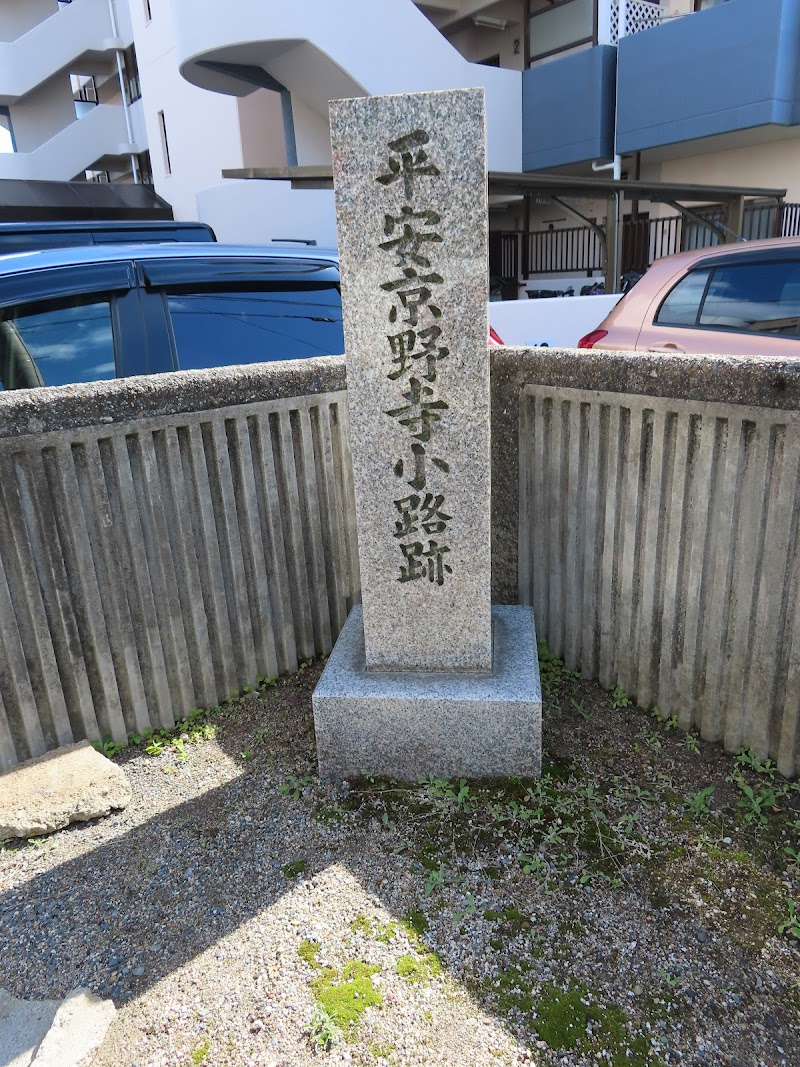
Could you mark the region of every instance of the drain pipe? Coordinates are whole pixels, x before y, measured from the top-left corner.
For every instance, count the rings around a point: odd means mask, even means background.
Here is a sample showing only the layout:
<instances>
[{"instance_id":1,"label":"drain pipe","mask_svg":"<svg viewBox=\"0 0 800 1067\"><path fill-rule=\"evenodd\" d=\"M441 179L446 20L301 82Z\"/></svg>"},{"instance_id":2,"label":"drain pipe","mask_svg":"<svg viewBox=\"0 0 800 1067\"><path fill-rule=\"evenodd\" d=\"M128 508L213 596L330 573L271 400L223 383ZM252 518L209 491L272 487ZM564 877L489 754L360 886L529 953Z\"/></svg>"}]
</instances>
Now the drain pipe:
<instances>
[{"instance_id":1,"label":"drain pipe","mask_svg":"<svg viewBox=\"0 0 800 1067\"><path fill-rule=\"evenodd\" d=\"M619 42L627 33L627 0L618 0L617 59L615 82L614 123L613 138L614 154L612 162L602 164L592 161L592 168L594 172L613 170L613 179L617 181L621 180L622 166L622 158L617 149L617 108L619 89ZM613 264L614 292L617 292L619 269L619 242L621 225L620 208L620 191L616 189L614 194L615 210L615 220L613 250L607 249L607 255L613 251Z\"/></svg>"},{"instance_id":2,"label":"drain pipe","mask_svg":"<svg viewBox=\"0 0 800 1067\"><path fill-rule=\"evenodd\" d=\"M135 144L129 105L126 91L122 50L116 48L115 53L118 77L129 144ZM118 36L118 28L114 0L108 0L108 4L112 35L115 40ZM138 164L135 154L131 152L130 159L133 180L134 184L139 184L139 175Z\"/></svg>"}]
</instances>

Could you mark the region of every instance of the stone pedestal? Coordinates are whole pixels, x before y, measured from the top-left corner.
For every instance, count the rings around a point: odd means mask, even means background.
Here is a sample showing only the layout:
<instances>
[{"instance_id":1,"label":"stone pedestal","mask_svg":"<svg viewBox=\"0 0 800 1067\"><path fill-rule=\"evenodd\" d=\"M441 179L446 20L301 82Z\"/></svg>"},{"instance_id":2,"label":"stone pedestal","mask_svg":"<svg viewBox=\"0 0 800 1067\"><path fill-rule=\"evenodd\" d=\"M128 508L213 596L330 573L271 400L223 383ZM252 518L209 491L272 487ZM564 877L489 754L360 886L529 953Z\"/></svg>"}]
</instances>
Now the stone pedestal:
<instances>
[{"instance_id":1,"label":"stone pedestal","mask_svg":"<svg viewBox=\"0 0 800 1067\"><path fill-rule=\"evenodd\" d=\"M342 778L373 773L415 783L431 774L448 778L538 777L541 767L541 698L533 616L529 607L494 606L491 613L494 649L492 674L366 671L362 609L353 608L313 696L314 715L320 775Z\"/></svg>"}]
</instances>

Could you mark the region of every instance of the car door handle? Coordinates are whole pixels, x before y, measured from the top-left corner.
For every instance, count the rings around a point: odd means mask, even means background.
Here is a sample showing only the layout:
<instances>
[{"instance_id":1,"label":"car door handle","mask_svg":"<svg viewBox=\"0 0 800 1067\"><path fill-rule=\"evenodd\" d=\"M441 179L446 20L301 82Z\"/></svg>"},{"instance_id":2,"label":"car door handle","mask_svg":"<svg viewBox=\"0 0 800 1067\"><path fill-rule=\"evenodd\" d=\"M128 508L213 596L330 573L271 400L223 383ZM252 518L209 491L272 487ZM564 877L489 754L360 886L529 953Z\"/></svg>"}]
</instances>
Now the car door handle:
<instances>
[{"instance_id":1,"label":"car door handle","mask_svg":"<svg viewBox=\"0 0 800 1067\"><path fill-rule=\"evenodd\" d=\"M662 345L656 345L648 347L647 351L652 352L676 352L685 353L686 349L678 344L671 342L667 342Z\"/></svg>"}]
</instances>

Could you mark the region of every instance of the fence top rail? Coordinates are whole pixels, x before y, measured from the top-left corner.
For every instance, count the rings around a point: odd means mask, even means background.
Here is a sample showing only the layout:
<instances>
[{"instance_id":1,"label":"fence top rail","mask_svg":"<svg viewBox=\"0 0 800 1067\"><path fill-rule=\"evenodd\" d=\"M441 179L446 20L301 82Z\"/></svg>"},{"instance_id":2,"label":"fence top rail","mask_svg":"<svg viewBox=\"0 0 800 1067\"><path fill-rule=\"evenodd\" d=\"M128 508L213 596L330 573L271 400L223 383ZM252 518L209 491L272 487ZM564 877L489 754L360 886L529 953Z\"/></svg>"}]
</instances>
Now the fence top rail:
<instances>
[{"instance_id":1,"label":"fence top rail","mask_svg":"<svg viewBox=\"0 0 800 1067\"><path fill-rule=\"evenodd\" d=\"M339 391L347 386L344 356L327 356L220 368L210 370L177 372L58 387L0 392L0 439L108 424L126 423L141 418L209 410L291 397Z\"/></svg>"},{"instance_id":2,"label":"fence top rail","mask_svg":"<svg viewBox=\"0 0 800 1067\"><path fill-rule=\"evenodd\" d=\"M800 409L800 360L775 356L663 354L501 346L491 350L493 384L504 390L510 387L517 391L529 383L616 393L741 405L791 411Z\"/></svg>"}]
</instances>

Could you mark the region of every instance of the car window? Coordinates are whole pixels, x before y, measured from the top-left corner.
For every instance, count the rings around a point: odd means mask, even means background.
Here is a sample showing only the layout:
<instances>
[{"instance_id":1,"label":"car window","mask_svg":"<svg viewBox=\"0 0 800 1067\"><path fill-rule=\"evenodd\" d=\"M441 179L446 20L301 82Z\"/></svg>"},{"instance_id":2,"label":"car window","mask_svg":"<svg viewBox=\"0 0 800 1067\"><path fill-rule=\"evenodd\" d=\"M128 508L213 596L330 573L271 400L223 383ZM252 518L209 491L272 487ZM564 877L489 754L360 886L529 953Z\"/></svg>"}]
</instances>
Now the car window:
<instances>
[{"instance_id":1,"label":"car window","mask_svg":"<svg viewBox=\"0 0 800 1067\"><path fill-rule=\"evenodd\" d=\"M655 321L661 325L684 326L696 326L701 304L710 272L709 270L697 270L689 273L671 290L659 309Z\"/></svg>"},{"instance_id":2,"label":"car window","mask_svg":"<svg viewBox=\"0 0 800 1067\"><path fill-rule=\"evenodd\" d=\"M338 286L332 283L274 283L270 290L238 286L217 287L199 292L195 288L190 292L168 290L165 295L175 346L178 367L183 370L342 353L344 349L341 302Z\"/></svg>"},{"instance_id":3,"label":"car window","mask_svg":"<svg viewBox=\"0 0 800 1067\"><path fill-rule=\"evenodd\" d=\"M116 372L110 298L93 294L91 299L76 298L14 306L0 310L0 380L3 389L24 388L40 385L50 386L113 379Z\"/></svg>"},{"instance_id":4,"label":"car window","mask_svg":"<svg viewBox=\"0 0 800 1067\"><path fill-rule=\"evenodd\" d=\"M785 262L748 264L720 267L714 270L702 308L699 320L699 325L786 336L797 336L800 319L800 262Z\"/></svg>"}]
</instances>

